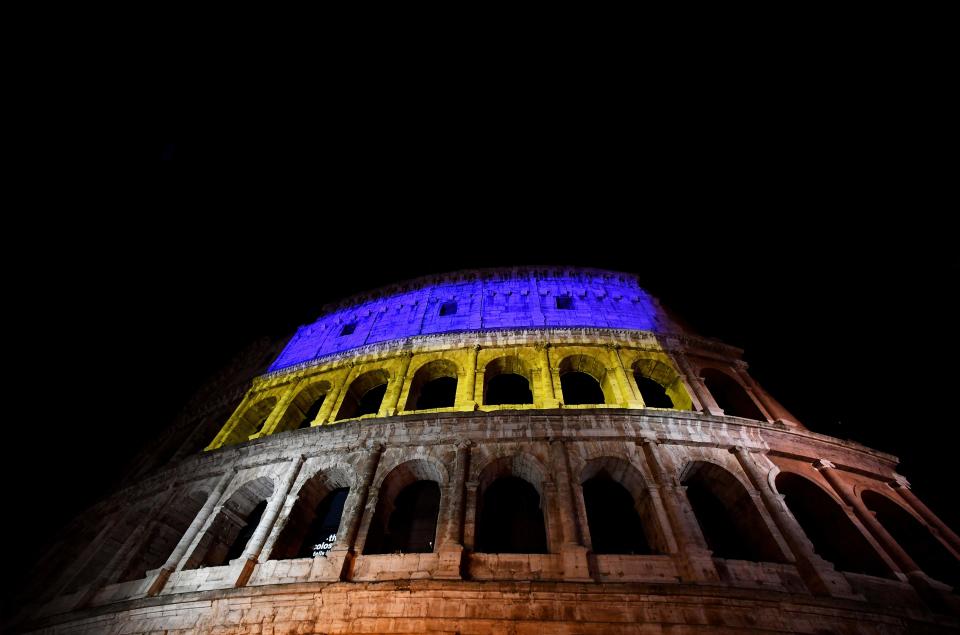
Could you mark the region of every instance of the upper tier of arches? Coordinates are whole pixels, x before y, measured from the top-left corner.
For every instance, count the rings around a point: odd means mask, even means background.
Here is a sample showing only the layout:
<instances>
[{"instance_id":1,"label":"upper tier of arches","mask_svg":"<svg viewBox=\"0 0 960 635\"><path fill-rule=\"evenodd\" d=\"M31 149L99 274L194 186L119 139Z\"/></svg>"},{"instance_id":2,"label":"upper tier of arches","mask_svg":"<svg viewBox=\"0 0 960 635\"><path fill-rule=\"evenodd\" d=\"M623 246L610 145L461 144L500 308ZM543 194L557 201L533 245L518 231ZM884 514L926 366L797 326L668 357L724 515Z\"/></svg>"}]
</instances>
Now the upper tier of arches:
<instances>
[{"instance_id":1,"label":"upper tier of arches","mask_svg":"<svg viewBox=\"0 0 960 635\"><path fill-rule=\"evenodd\" d=\"M424 335L464 331L548 327L585 327L626 329L672 334L681 330L661 308L655 299L642 289L632 274L594 270L536 269L464 272L396 286L333 308L314 322L301 327L270 367L269 371L277 371L370 344Z\"/></svg>"}]
</instances>

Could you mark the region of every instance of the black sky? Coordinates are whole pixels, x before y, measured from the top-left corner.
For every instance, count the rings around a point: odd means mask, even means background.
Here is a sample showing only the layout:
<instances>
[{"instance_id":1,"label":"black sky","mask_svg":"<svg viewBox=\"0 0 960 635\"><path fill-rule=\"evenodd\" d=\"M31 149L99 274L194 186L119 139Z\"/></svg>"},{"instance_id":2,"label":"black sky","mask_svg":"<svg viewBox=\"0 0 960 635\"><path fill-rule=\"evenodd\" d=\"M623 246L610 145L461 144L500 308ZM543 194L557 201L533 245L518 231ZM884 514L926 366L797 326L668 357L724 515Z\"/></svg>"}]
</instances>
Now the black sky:
<instances>
[{"instance_id":1,"label":"black sky","mask_svg":"<svg viewBox=\"0 0 960 635\"><path fill-rule=\"evenodd\" d=\"M534 100L527 85L493 93L460 87L443 102L407 104L400 94L382 95L378 101L333 100L320 108L291 102L265 110L200 109L183 120L182 105L104 131L81 149L71 140L64 155L85 164L64 180L45 181L39 192L54 191L57 199L30 206L27 229L8 234L8 243L29 253L7 267L15 293L12 365L25 377L18 421L12 428L6 464L15 507L26 521L6 526L19 546L12 567L25 567L58 526L108 493L128 456L147 445L207 376L260 334L281 335L314 318L324 302L402 279L461 268L529 264L567 264L636 272L647 289L702 333L743 348L753 376L811 429L897 454L918 495L956 528L960 517L953 503L957 340L954 307L960 269L950 217L956 208L953 176L934 151L947 138L941 101L907 110L840 82L800 98L784 83L754 99L727 100L729 93L658 92L641 100L629 90L597 85L575 97L560 89Z\"/></svg>"}]
</instances>

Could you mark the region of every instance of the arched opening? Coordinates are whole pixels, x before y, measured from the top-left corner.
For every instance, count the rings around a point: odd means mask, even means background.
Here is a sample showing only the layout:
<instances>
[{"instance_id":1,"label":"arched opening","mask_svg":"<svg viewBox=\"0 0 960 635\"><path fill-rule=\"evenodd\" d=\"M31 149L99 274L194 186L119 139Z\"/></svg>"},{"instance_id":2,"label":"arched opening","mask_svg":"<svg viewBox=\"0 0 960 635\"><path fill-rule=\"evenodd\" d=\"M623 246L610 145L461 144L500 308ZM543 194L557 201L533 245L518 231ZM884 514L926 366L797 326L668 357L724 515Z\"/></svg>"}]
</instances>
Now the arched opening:
<instances>
[{"instance_id":1,"label":"arched opening","mask_svg":"<svg viewBox=\"0 0 960 635\"><path fill-rule=\"evenodd\" d=\"M312 558L319 555L318 551L327 551L321 546L335 541L328 538L337 534L346 498L349 492L350 483L348 477L338 469L326 473L321 472L308 479L299 491L296 502L271 552L270 559Z\"/></svg>"},{"instance_id":2,"label":"arched opening","mask_svg":"<svg viewBox=\"0 0 960 635\"><path fill-rule=\"evenodd\" d=\"M477 551L488 553L547 553L546 531L539 493L531 484L520 478L512 476L504 476L495 480L490 486L486 488L480 501L477 526Z\"/></svg>"},{"instance_id":3,"label":"arched opening","mask_svg":"<svg viewBox=\"0 0 960 635\"><path fill-rule=\"evenodd\" d=\"M110 564L115 555L122 550L125 541L145 523L148 512L147 506L140 506L129 514L120 518L119 522L105 535L92 557L88 560L85 566L72 578L66 589L66 593L71 593L92 582L100 576Z\"/></svg>"},{"instance_id":4,"label":"arched opening","mask_svg":"<svg viewBox=\"0 0 960 635\"><path fill-rule=\"evenodd\" d=\"M363 554L416 553L427 553L435 551L437 526L440 503L440 487L443 477L436 465L424 460L415 460L400 465L387 476L380 487L376 510L369 529L363 550Z\"/></svg>"},{"instance_id":5,"label":"arched opening","mask_svg":"<svg viewBox=\"0 0 960 635\"><path fill-rule=\"evenodd\" d=\"M654 358L642 357L634 362L632 366L633 377L646 407L669 408L679 410L693 410L693 403L678 372L669 364Z\"/></svg>"},{"instance_id":6,"label":"arched opening","mask_svg":"<svg viewBox=\"0 0 960 635\"><path fill-rule=\"evenodd\" d=\"M411 383L405 410L409 411L450 407L454 407L457 387L457 366L449 360L436 360L423 365L417 370Z\"/></svg>"},{"instance_id":7,"label":"arched opening","mask_svg":"<svg viewBox=\"0 0 960 635\"><path fill-rule=\"evenodd\" d=\"M707 388L719 407L723 410L726 415L763 421L767 419L760 411L742 386L734 379L722 372L711 368L707 368L702 370L702 378Z\"/></svg>"},{"instance_id":8,"label":"arched opening","mask_svg":"<svg viewBox=\"0 0 960 635\"><path fill-rule=\"evenodd\" d=\"M619 457L605 456L589 460L583 470L580 479L593 552L600 554L634 554L667 553L669 548L648 489L640 472L627 461Z\"/></svg>"},{"instance_id":9,"label":"arched opening","mask_svg":"<svg viewBox=\"0 0 960 635\"><path fill-rule=\"evenodd\" d=\"M250 436L260 432L277 403L277 397L267 397L248 407L238 419L236 424L222 445L241 443L248 440Z\"/></svg>"},{"instance_id":10,"label":"arched opening","mask_svg":"<svg viewBox=\"0 0 960 635\"><path fill-rule=\"evenodd\" d=\"M558 371L560 378L563 401L564 405L581 405L604 404L613 401L606 398L606 394L610 389L604 390L604 383L607 383L605 367L595 358L583 355L572 355L563 359L558 366Z\"/></svg>"},{"instance_id":11,"label":"arched opening","mask_svg":"<svg viewBox=\"0 0 960 635\"><path fill-rule=\"evenodd\" d=\"M258 524L267 504L267 499L273 494L273 481L266 477L261 477L246 484L236 491L223 506L199 542L185 565L184 569L195 569L202 566L208 567L221 566L240 556Z\"/></svg>"},{"instance_id":12,"label":"arched opening","mask_svg":"<svg viewBox=\"0 0 960 635\"><path fill-rule=\"evenodd\" d=\"M700 461L688 464L682 480L689 501L708 546L717 558L757 561L782 562L783 556L747 490L730 472L714 464Z\"/></svg>"},{"instance_id":13,"label":"arched opening","mask_svg":"<svg viewBox=\"0 0 960 635\"><path fill-rule=\"evenodd\" d=\"M583 483L583 493L593 552L599 554L649 554L653 552L646 538L641 519L634 506L633 498L624 487L612 479L604 471Z\"/></svg>"},{"instance_id":14,"label":"arched opening","mask_svg":"<svg viewBox=\"0 0 960 635\"><path fill-rule=\"evenodd\" d=\"M203 506L207 498L207 493L197 491L185 496L177 496L170 507L152 526L140 546L138 551L121 574L118 580L123 582L145 578L147 571L161 567L166 561Z\"/></svg>"},{"instance_id":15,"label":"arched opening","mask_svg":"<svg viewBox=\"0 0 960 635\"><path fill-rule=\"evenodd\" d=\"M325 401L330 385L328 381L316 381L301 388L290 404L275 428L277 432L308 428L317 417Z\"/></svg>"},{"instance_id":16,"label":"arched opening","mask_svg":"<svg viewBox=\"0 0 960 635\"><path fill-rule=\"evenodd\" d=\"M645 406L656 408L673 408L673 403L663 386L653 380L646 377L639 373L635 373L634 377L642 397Z\"/></svg>"},{"instance_id":17,"label":"arched opening","mask_svg":"<svg viewBox=\"0 0 960 635\"><path fill-rule=\"evenodd\" d=\"M378 414L388 385L389 375L385 370L379 369L362 374L354 380L344 396L343 401L336 419L338 420L358 417L369 414Z\"/></svg>"},{"instance_id":18,"label":"arched opening","mask_svg":"<svg viewBox=\"0 0 960 635\"><path fill-rule=\"evenodd\" d=\"M530 387L531 373L528 367L517 356L508 356L494 359L486 365L484 376L484 405L500 405L533 404L533 395Z\"/></svg>"},{"instance_id":19,"label":"arched opening","mask_svg":"<svg viewBox=\"0 0 960 635\"><path fill-rule=\"evenodd\" d=\"M878 521L926 574L933 578L960 588L960 562L930 532L923 524L899 505L883 495L870 491L864 491L861 498L868 509L875 513Z\"/></svg>"},{"instance_id":20,"label":"arched opening","mask_svg":"<svg viewBox=\"0 0 960 635\"><path fill-rule=\"evenodd\" d=\"M892 573L860 531L851 521L839 504L817 485L808 479L788 472L780 472L775 479L776 490L782 495L787 506L813 545L816 553L840 570L890 578Z\"/></svg>"}]
</instances>

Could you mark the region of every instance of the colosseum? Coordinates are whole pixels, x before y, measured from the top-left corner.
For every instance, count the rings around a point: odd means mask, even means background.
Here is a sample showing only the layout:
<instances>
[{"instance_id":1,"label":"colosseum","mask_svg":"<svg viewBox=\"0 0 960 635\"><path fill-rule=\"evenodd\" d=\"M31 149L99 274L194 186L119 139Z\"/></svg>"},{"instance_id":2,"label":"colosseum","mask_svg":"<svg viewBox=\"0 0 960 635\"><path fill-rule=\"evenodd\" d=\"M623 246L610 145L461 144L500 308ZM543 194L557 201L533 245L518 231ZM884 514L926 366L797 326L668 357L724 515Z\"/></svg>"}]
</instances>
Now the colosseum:
<instances>
[{"instance_id":1,"label":"colosseum","mask_svg":"<svg viewBox=\"0 0 960 635\"><path fill-rule=\"evenodd\" d=\"M339 301L285 341L255 345L195 396L123 489L79 515L41 562L11 628L19 632L54 633L676 633L723 632L872 633L955 632L960 626L960 538L914 495L894 456L808 430L752 378L739 348L689 332L640 286L636 275L584 268L534 267L461 271L411 280Z\"/></svg>"}]
</instances>

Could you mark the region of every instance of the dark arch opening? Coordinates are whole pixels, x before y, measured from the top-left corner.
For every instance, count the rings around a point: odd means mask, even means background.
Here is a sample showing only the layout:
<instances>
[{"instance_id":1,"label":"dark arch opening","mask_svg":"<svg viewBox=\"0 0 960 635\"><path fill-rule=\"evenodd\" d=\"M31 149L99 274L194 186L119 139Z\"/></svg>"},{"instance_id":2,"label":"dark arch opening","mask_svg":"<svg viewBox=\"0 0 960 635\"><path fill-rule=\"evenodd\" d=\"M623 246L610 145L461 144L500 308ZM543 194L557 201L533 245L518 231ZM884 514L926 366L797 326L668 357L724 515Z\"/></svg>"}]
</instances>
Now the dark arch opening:
<instances>
[{"instance_id":1,"label":"dark arch opening","mask_svg":"<svg viewBox=\"0 0 960 635\"><path fill-rule=\"evenodd\" d=\"M337 416L337 420L359 417L365 415L378 413L386 391L389 377L384 370L375 370L363 374L355 379L346 393Z\"/></svg>"},{"instance_id":2,"label":"dark arch opening","mask_svg":"<svg viewBox=\"0 0 960 635\"><path fill-rule=\"evenodd\" d=\"M818 486L806 478L782 471L775 479L775 486L799 524L813 544L815 552L840 570L883 577L891 577L892 573L860 531L850 520L839 504Z\"/></svg>"},{"instance_id":3,"label":"dark arch opening","mask_svg":"<svg viewBox=\"0 0 960 635\"><path fill-rule=\"evenodd\" d=\"M725 469L713 464L702 462L695 462L688 467L683 483L687 496L708 546L713 552L713 557L761 562L783 562L783 556L752 499L741 483Z\"/></svg>"},{"instance_id":4,"label":"dark arch opening","mask_svg":"<svg viewBox=\"0 0 960 635\"><path fill-rule=\"evenodd\" d=\"M189 495L180 495L158 521L154 523L136 555L119 578L120 582L142 579L148 570L159 568L164 564L206 501L207 495L202 492L195 492Z\"/></svg>"},{"instance_id":5,"label":"dark arch opening","mask_svg":"<svg viewBox=\"0 0 960 635\"><path fill-rule=\"evenodd\" d=\"M923 572L931 577L956 587L960 587L960 563L930 532L923 524L897 504L884 496L870 491L865 491L862 495L862 499L867 508L874 512L878 521L910 556Z\"/></svg>"},{"instance_id":6,"label":"dark arch opening","mask_svg":"<svg viewBox=\"0 0 960 635\"><path fill-rule=\"evenodd\" d=\"M674 404L670 397L666 394L666 390L664 386L636 371L634 377L641 394L645 406L657 408L673 408Z\"/></svg>"},{"instance_id":7,"label":"dark arch opening","mask_svg":"<svg viewBox=\"0 0 960 635\"><path fill-rule=\"evenodd\" d=\"M728 415L764 421L766 418L757 407L741 385L735 380L724 373L715 369L707 368L702 371L702 378L707 388L719 407Z\"/></svg>"},{"instance_id":8,"label":"dark arch opening","mask_svg":"<svg viewBox=\"0 0 960 635\"><path fill-rule=\"evenodd\" d=\"M454 406L457 387L457 379L449 377L441 377L428 382L422 387L420 395L416 403L416 410L451 407Z\"/></svg>"},{"instance_id":9,"label":"dark arch opening","mask_svg":"<svg viewBox=\"0 0 960 635\"><path fill-rule=\"evenodd\" d=\"M313 402L309 409L305 412L304 417L296 429L304 429L310 427L312 423L318 415L322 407L326 397L325 393Z\"/></svg>"},{"instance_id":10,"label":"dark arch opening","mask_svg":"<svg viewBox=\"0 0 960 635\"><path fill-rule=\"evenodd\" d=\"M502 373L488 381L485 403L489 405L526 404L533 404L533 399L528 380L521 375L510 373Z\"/></svg>"},{"instance_id":11,"label":"dark arch opening","mask_svg":"<svg viewBox=\"0 0 960 635\"><path fill-rule=\"evenodd\" d=\"M603 471L583 483L582 487L593 552L599 554L654 554L647 539L641 518L635 507L634 500L628 490Z\"/></svg>"},{"instance_id":12,"label":"dark arch opening","mask_svg":"<svg viewBox=\"0 0 960 635\"><path fill-rule=\"evenodd\" d=\"M457 366L450 361L441 359L430 362L418 369L411 382L405 410L410 411L427 409L451 407L455 404L457 385Z\"/></svg>"},{"instance_id":13,"label":"dark arch opening","mask_svg":"<svg viewBox=\"0 0 960 635\"><path fill-rule=\"evenodd\" d=\"M571 371L561 375L560 380L564 403L568 405L578 405L605 404L605 398L599 382L593 376L583 372Z\"/></svg>"},{"instance_id":14,"label":"dark arch opening","mask_svg":"<svg viewBox=\"0 0 960 635\"><path fill-rule=\"evenodd\" d=\"M267 499L273 494L273 483L269 478L261 477L244 485L231 496L214 519L188 559L184 569L195 569L202 566L221 566L240 556L259 522L267 503Z\"/></svg>"},{"instance_id":15,"label":"dark arch opening","mask_svg":"<svg viewBox=\"0 0 960 635\"><path fill-rule=\"evenodd\" d=\"M316 556L318 548L325 553L330 548L321 549L322 544L333 542L336 538L330 539L338 533L344 505L350 488L342 487L331 491L321 498L314 492L303 493L274 547L270 559L311 558Z\"/></svg>"},{"instance_id":16,"label":"dark arch opening","mask_svg":"<svg viewBox=\"0 0 960 635\"><path fill-rule=\"evenodd\" d=\"M477 533L476 542L478 552L489 553L547 553L546 531L539 493L531 484L520 478L512 476L502 476L487 487L483 493L478 511Z\"/></svg>"},{"instance_id":17,"label":"dark arch opening","mask_svg":"<svg viewBox=\"0 0 960 635\"><path fill-rule=\"evenodd\" d=\"M416 481L403 489L393 501L379 500L374 520L371 524L364 550L365 554L415 553L429 553L434 551L440 499L440 489L438 483L431 481Z\"/></svg>"}]
</instances>

